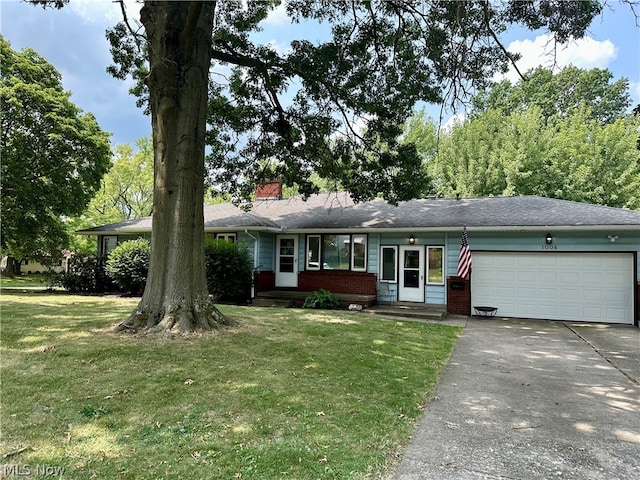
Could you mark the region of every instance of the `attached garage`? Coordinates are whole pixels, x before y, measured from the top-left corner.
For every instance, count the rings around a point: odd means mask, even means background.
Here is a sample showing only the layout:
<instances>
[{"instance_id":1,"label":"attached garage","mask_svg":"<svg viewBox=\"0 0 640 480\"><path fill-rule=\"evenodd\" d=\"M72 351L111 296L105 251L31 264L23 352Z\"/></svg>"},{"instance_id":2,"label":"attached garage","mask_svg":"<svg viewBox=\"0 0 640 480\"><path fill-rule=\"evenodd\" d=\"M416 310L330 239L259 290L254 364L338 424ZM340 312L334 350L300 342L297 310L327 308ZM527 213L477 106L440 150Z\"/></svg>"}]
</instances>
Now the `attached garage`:
<instances>
[{"instance_id":1,"label":"attached garage","mask_svg":"<svg viewBox=\"0 0 640 480\"><path fill-rule=\"evenodd\" d=\"M634 257L633 253L535 252L474 252L471 282L471 302L473 306L498 306L498 315L510 317L627 324L634 324Z\"/></svg>"}]
</instances>

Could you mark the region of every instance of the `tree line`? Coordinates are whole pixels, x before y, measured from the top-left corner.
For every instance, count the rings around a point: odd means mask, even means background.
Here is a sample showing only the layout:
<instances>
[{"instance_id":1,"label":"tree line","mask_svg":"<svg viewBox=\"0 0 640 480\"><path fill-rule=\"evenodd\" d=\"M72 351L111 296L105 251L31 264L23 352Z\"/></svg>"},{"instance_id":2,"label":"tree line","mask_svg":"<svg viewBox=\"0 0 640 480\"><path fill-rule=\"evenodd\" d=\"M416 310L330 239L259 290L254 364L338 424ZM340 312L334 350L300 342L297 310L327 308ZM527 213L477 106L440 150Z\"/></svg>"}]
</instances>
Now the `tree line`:
<instances>
[{"instance_id":1,"label":"tree line","mask_svg":"<svg viewBox=\"0 0 640 480\"><path fill-rule=\"evenodd\" d=\"M507 80L498 83L474 97L473 108L467 117L449 128L440 128L421 110L406 123L405 140L416 144L432 181L433 194L450 198L457 194L468 197L511 195L535 195L640 210L640 115L628 111L631 103L627 78L613 80L611 72L604 69L583 70L575 67L568 67L556 74L547 69L539 68L527 73L527 81L513 84Z\"/></svg>"}]
</instances>

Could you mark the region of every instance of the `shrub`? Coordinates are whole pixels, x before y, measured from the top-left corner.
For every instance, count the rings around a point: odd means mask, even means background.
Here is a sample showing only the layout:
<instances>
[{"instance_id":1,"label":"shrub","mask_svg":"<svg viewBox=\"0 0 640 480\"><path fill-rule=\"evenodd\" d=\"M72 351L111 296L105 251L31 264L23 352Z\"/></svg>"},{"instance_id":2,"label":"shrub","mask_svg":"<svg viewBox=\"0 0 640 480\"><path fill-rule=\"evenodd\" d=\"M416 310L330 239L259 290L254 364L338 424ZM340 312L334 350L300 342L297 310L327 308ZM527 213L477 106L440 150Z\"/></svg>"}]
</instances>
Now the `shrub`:
<instances>
[{"instance_id":1,"label":"shrub","mask_svg":"<svg viewBox=\"0 0 640 480\"><path fill-rule=\"evenodd\" d=\"M337 309L339 306L339 302L337 298L334 294L329 291L324 289L320 289L320 290L313 292L305 298L303 308L322 309Z\"/></svg>"},{"instance_id":2,"label":"shrub","mask_svg":"<svg viewBox=\"0 0 640 480\"><path fill-rule=\"evenodd\" d=\"M52 273L49 281L51 286L55 285L59 285L73 293L99 293L114 290L115 286L106 273L105 269L106 257L97 255L77 256L74 255L69 258L67 271L63 273Z\"/></svg>"},{"instance_id":3,"label":"shrub","mask_svg":"<svg viewBox=\"0 0 640 480\"><path fill-rule=\"evenodd\" d=\"M207 239L205 247L205 263L208 292L213 295L215 301L219 303L226 303L245 304L251 297L251 288L253 281L254 271L249 253L246 246L224 240L213 240Z\"/></svg>"},{"instance_id":4,"label":"shrub","mask_svg":"<svg viewBox=\"0 0 640 480\"><path fill-rule=\"evenodd\" d=\"M106 266L107 273L112 280L122 291L135 294L140 293L143 289L146 281L150 260L151 246L149 241L142 238L137 239L124 242L115 247L110 253Z\"/></svg>"}]
</instances>

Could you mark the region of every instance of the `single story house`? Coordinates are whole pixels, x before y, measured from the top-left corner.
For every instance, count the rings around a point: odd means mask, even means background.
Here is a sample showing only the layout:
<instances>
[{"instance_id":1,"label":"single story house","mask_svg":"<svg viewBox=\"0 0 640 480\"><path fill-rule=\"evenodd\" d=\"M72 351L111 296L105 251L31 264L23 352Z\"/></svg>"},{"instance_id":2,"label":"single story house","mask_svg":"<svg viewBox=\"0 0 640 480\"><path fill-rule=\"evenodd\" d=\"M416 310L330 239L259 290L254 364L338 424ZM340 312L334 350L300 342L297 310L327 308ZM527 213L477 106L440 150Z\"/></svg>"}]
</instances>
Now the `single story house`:
<instances>
[{"instance_id":1,"label":"single story house","mask_svg":"<svg viewBox=\"0 0 640 480\"><path fill-rule=\"evenodd\" d=\"M278 289L309 292L324 288L336 293L369 295L382 301L445 305L449 313L472 314L476 305L497 307L499 316L638 325L640 318L640 212L534 196L411 200L392 207L381 199L355 204L346 192L315 195L305 201L298 197L282 199L280 185L269 184L258 192L249 212L230 203L205 206L205 234L247 244L258 272L255 287L257 293ZM120 242L151 233L151 217L83 230L77 234L98 235L100 252L107 252ZM469 279L456 277L463 227L467 230L472 259L472 272Z\"/></svg>"}]
</instances>

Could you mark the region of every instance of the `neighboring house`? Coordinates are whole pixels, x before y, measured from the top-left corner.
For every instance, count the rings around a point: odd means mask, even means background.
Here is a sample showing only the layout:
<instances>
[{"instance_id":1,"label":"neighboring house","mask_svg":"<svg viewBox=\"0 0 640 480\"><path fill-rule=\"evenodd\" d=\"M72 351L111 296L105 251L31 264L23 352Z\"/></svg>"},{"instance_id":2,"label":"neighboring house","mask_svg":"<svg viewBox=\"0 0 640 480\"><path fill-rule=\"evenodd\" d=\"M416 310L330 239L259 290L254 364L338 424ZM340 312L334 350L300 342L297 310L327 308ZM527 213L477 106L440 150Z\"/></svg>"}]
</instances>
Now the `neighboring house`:
<instances>
[{"instance_id":1,"label":"neighboring house","mask_svg":"<svg viewBox=\"0 0 640 480\"><path fill-rule=\"evenodd\" d=\"M396 207L379 200L356 204L344 193L321 194L304 201L300 198L280 199L280 191L271 185L259 193L249 212L230 204L205 206L205 234L247 244L258 271L256 293L277 289L309 292L322 288L338 293L377 296L381 282L385 282L392 301L446 305L449 313L472 314L474 306L497 306L499 316L629 324L638 325L640 316L640 212L533 196L462 199L425 199L402 202ZM125 240L151 234L151 221L151 217L76 232L85 235L99 235L99 249L106 251ZM470 280L456 277L462 230L466 225L474 265Z\"/></svg>"},{"instance_id":2,"label":"neighboring house","mask_svg":"<svg viewBox=\"0 0 640 480\"><path fill-rule=\"evenodd\" d=\"M41 263L37 260L29 259L24 259L18 262L9 256L5 256L0 261L0 270L3 271L10 270L13 275L28 274L38 274L50 272L62 273L66 271L68 258L66 256L56 261L51 265Z\"/></svg>"}]
</instances>

